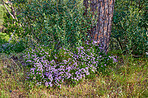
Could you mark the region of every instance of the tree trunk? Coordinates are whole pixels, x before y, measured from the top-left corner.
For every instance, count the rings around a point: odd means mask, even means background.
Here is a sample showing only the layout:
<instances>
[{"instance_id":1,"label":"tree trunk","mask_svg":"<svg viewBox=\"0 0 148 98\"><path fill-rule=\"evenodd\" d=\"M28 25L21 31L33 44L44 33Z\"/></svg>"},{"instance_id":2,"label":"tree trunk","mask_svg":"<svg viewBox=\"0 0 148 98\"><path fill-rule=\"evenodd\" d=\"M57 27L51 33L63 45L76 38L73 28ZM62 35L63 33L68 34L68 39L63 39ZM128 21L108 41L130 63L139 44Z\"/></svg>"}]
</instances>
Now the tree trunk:
<instances>
[{"instance_id":1,"label":"tree trunk","mask_svg":"<svg viewBox=\"0 0 148 98\"><path fill-rule=\"evenodd\" d=\"M85 11L84 15L87 15L88 8L90 8L90 10L94 16L95 18L96 20L97 18L97 22L96 26L92 27L91 31L90 32L91 36L91 40L93 40L97 42L97 44L101 45L101 46L105 51L107 53L109 46L109 41L111 33L111 27L113 15L114 6L115 0L84 0L83 3L85 7ZM97 12L97 14L94 13Z\"/></svg>"}]
</instances>

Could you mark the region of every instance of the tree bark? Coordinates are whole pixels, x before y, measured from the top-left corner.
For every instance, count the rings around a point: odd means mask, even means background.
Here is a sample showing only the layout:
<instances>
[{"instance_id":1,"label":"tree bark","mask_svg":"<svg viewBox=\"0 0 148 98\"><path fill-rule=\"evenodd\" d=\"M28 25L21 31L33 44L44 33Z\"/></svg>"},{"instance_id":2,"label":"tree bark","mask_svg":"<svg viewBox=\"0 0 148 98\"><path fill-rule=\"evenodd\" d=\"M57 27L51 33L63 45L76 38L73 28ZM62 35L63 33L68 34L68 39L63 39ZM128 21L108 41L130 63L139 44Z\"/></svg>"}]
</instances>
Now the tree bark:
<instances>
[{"instance_id":1,"label":"tree bark","mask_svg":"<svg viewBox=\"0 0 148 98\"><path fill-rule=\"evenodd\" d=\"M114 8L115 0L84 0L83 3L85 7L85 10L84 15L87 15L88 8L90 8L90 10L94 16L97 21L97 22L96 26L92 27L91 32L90 30L91 36L91 40L93 40L97 42L97 44L101 45L101 47L105 50L106 54L108 52L109 44L110 37L111 33L111 27L113 16L113 12ZM96 11L97 13L97 14L95 13Z\"/></svg>"}]
</instances>

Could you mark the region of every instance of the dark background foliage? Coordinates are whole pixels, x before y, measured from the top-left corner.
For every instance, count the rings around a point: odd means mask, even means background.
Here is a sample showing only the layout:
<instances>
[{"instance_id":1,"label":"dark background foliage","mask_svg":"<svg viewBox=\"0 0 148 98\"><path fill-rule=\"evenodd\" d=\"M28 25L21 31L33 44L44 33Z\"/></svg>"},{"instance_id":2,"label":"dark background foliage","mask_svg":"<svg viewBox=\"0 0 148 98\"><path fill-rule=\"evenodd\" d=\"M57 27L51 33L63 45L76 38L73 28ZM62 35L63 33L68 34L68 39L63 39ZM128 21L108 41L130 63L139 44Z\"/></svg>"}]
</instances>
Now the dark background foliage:
<instances>
[{"instance_id":1,"label":"dark background foliage","mask_svg":"<svg viewBox=\"0 0 148 98\"><path fill-rule=\"evenodd\" d=\"M148 38L147 29L148 25L147 24L148 20L147 11L148 10L146 5L148 1L146 0L116 0L114 13L112 31L111 37L112 35L110 49L113 50L113 49L117 49L122 51L122 53L127 54L141 55L145 55L147 50L148 50L148 41L147 43Z\"/></svg>"}]
</instances>

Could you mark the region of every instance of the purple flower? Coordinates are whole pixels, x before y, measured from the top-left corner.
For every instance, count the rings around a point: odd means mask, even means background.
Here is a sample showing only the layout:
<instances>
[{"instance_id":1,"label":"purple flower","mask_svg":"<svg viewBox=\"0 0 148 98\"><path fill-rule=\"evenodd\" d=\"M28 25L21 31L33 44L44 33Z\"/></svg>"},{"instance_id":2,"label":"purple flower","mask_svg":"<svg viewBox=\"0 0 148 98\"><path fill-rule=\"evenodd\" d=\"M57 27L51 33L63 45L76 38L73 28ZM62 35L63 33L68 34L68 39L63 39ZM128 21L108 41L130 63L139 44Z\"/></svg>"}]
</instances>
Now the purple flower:
<instances>
[{"instance_id":1,"label":"purple flower","mask_svg":"<svg viewBox=\"0 0 148 98\"><path fill-rule=\"evenodd\" d=\"M49 83L47 82L45 82L45 86L48 87L49 85Z\"/></svg>"},{"instance_id":2,"label":"purple flower","mask_svg":"<svg viewBox=\"0 0 148 98\"><path fill-rule=\"evenodd\" d=\"M80 46L80 49L84 49L84 47Z\"/></svg>"},{"instance_id":3,"label":"purple flower","mask_svg":"<svg viewBox=\"0 0 148 98\"><path fill-rule=\"evenodd\" d=\"M68 60L63 60L66 65L67 61Z\"/></svg>"},{"instance_id":4,"label":"purple flower","mask_svg":"<svg viewBox=\"0 0 148 98\"><path fill-rule=\"evenodd\" d=\"M33 71L33 73L36 68L31 68L30 71Z\"/></svg>"},{"instance_id":5,"label":"purple flower","mask_svg":"<svg viewBox=\"0 0 148 98\"><path fill-rule=\"evenodd\" d=\"M51 82L47 83L50 85L51 88L53 85Z\"/></svg>"},{"instance_id":6,"label":"purple flower","mask_svg":"<svg viewBox=\"0 0 148 98\"><path fill-rule=\"evenodd\" d=\"M117 59L116 60L113 56L113 62L118 62Z\"/></svg>"},{"instance_id":7,"label":"purple flower","mask_svg":"<svg viewBox=\"0 0 148 98\"><path fill-rule=\"evenodd\" d=\"M103 48L101 47L98 48L101 50L103 50Z\"/></svg>"},{"instance_id":8,"label":"purple flower","mask_svg":"<svg viewBox=\"0 0 148 98\"><path fill-rule=\"evenodd\" d=\"M27 60L26 62L33 62L31 60Z\"/></svg>"},{"instance_id":9,"label":"purple flower","mask_svg":"<svg viewBox=\"0 0 148 98\"><path fill-rule=\"evenodd\" d=\"M91 74L87 71L86 74L87 75Z\"/></svg>"},{"instance_id":10,"label":"purple flower","mask_svg":"<svg viewBox=\"0 0 148 98\"><path fill-rule=\"evenodd\" d=\"M50 61L51 64L55 64L54 58L52 61Z\"/></svg>"},{"instance_id":11,"label":"purple flower","mask_svg":"<svg viewBox=\"0 0 148 98\"><path fill-rule=\"evenodd\" d=\"M45 86L49 86L52 87L53 85L60 86L60 83L64 81L64 79L72 79L73 82L74 80L78 81L84 77L85 79L85 75L89 75L90 74L89 69L91 69L91 71L95 72L99 62L100 62L99 59L101 60L106 59L100 55L101 56L97 56L94 52L94 51L93 47L88 47L90 48L85 50L84 47L80 46L81 47L77 47L78 54L77 52L75 53L65 49L67 51L61 56L62 55L56 54L55 53L54 57L56 60L58 56L60 58L62 57L62 59L58 60L55 61L54 59L50 61L49 59L50 55L44 50L43 49L39 49L36 51L32 50L32 55L28 54L29 57L25 57L29 60L25 62L31 62L34 66L35 67L30 69L31 71L28 75L30 74L31 77L36 77L36 78L40 83L39 79L43 80L45 84ZM82 65L87 65L87 67L83 68L79 67ZM42 56L40 57L38 56L39 52ZM112 59L115 60L115 58ZM106 64L103 65L106 66ZM73 69L74 71L74 72L72 71ZM65 48L60 48L63 49ZM69 54L68 56L66 55ZM41 52L42 50L42 54ZM102 65L101 67L103 67ZM65 60L62 60L63 59Z\"/></svg>"},{"instance_id":12,"label":"purple flower","mask_svg":"<svg viewBox=\"0 0 148 98\"><path fill-rule=\"evenodd\" d=\"M77 67L77 62L73 62L75 63L72 65L76 65Z\"/></svg>"}]
</instances>

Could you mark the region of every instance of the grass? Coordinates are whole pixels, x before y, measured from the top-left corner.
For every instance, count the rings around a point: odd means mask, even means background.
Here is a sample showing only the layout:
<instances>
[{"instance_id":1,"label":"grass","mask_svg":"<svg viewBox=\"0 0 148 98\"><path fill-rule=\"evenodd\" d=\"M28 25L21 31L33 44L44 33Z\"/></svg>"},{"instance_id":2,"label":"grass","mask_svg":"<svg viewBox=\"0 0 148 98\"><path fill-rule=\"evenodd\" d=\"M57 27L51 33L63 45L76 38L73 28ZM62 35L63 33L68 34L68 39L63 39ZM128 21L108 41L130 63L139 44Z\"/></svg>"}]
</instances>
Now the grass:
<instances>
[{"instance_id":1,"label":"grass","mask_svg":"<svg viewBox=\"0 0 148 98\"><path fill-rule=\"evenodd\" d=\"M26 69L21 66L21 62L19 59L21 58L21 54L15 54L11 55L1 54L0 57L0 78L1 76L0 85L0 95L2 98L7 97L15 98L18 97L40 98L44 98L49 97L53 98L62 97L91 97L100 97L104 98L111 97L123 98L130 97L140 98L144 98L148 97L148 63L147 58L137 58L139 59L132 58L125 56L121 57L123 58L123 62L118 64L112 68L107 69L111 71L110 75L99 74L93 79L86 79L84 80L74 87L69 86L63 83L61 89L55 88L46 88L46 87L42 85L40 86L36 86L31 83L27 83L25 80L26 73L25 75Z\"/></svg>"}]
</instances>

